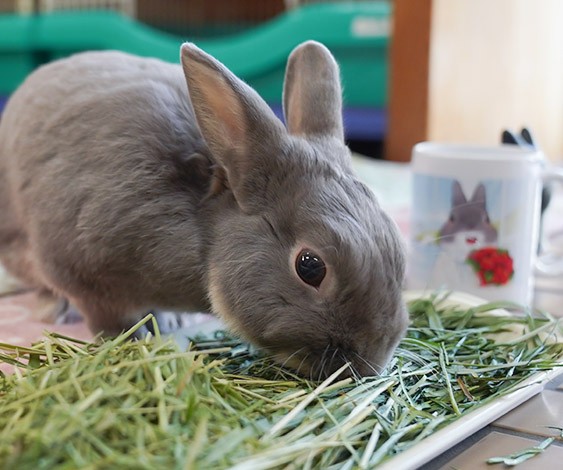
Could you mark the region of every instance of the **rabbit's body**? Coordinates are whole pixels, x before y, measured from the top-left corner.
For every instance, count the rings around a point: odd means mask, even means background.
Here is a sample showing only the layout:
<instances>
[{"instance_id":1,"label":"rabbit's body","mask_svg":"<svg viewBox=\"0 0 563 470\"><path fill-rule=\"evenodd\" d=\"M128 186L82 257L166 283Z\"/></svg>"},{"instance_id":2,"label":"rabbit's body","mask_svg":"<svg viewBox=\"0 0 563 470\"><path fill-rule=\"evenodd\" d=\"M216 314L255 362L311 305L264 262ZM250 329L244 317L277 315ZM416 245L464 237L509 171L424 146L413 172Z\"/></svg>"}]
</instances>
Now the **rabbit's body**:
<instances>
[{"instance_id":1,"label":"rabbit's body","mask_svg":"<svg viewBox=\"0 0 563 470\"><path fill-rule=\"evenodd\" d=\"M238 334L271 352L278 360L312 376L325 376L349 360L358 373L368 374L381 369L406 329L407 317L401 297L404 269L404 250L395 224L383 213L369 190L351 173L351 158L343 140L340 87L337 65L325 47L309 41L293 53L288 64L284 94L287 130L256 93L211 57L189 44L182 48L182 67L114 52L85 53L47 65L32 75L10 99L0 125L0 259L10 271L31 285L69 300L86 318L92 331L115 334L152 309L214 311Z\"/></svg>"},{"instance_id":2,"label":"rabbit's body","mask_svg":"<svg viewBox=\"0 0 563 470\"><path fill-rule=\"evenodd\" d=\"M123 312L145 312L156 306L208 310L205 255L211 241L208 226L214 211L198 207L207 192L210 177L201 172L201 160L208 151L198 129L188 100L186 83L180 66L108 52L83 54L44 67L32 75L7 106L0 127L0 252L7 267L28 283L70 297L82 311L84 302L100 304L100 309L116 319ZM89 316L92 328L114 334L125 326L117 321L112 329L105 319ZM183 239L183 250L178 250L177 239ZM190 161L190 156L203 155Z\"/></svg>"},{"instance_id":3,"label":"rabbit's body","mask_svg":"<svg viewBox=\"0 0 563 470\"><path fill-rule=\"evenodd\" d=\"M431 281L432 285L444 287L459 286L464 286L465 290L477 288L479 285L478 279L474 272L472 267L468 264L467 259L471 252L487 245L483 237L483 232L468 230L455 234L449 242L440 244L439 251L432 272Z\"/></svg>"}]
</instances>

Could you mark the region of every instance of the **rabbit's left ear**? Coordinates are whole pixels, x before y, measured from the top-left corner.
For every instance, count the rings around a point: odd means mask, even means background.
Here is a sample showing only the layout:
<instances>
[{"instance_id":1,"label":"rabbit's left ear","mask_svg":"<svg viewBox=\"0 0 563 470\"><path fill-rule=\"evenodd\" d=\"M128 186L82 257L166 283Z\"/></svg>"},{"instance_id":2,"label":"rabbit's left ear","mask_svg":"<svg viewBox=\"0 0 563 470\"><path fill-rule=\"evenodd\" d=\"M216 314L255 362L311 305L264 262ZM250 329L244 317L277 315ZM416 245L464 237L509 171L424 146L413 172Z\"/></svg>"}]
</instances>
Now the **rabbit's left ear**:
<instances>
[{"instance_id":1,"label":"rabbit's left ear","mask_svg":"<svg viewBox=\"0 0 563 470\"><path fill-rule=\"evenodd\" d=\"M338 65L329 50L323 45L314 41L307 41L294 49L288 60L285 77L283 96L283 106L286 123L290 134L307 137L318 136L334 137L344 142L344 135L342 113L342 93Z\"/></svg>"},{"instance_id":2,"label":"rabbit's left ear","mask_svg":"<svg viewBox=\"0 0 563 470\"><path fill-rule=\"evenodd\" d=\"M504 129L501 136L501 141L503 144L507 144L520 145L520 137L515 134L515 133L508 129Z\"/></svg>"}]
</instances>

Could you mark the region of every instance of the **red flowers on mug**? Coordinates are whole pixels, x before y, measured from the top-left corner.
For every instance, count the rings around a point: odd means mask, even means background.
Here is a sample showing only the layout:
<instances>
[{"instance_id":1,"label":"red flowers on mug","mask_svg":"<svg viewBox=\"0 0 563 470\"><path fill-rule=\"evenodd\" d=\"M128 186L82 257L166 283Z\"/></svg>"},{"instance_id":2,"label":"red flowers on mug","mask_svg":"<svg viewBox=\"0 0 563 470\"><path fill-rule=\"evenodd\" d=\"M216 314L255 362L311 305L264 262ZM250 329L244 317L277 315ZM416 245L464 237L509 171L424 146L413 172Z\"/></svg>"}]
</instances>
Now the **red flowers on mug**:
<instances>
[{"instance_id":1,"label":"red flowers on mug","mask_svg":"<svg viewBox=\"0 0 563 470\"><path fill-rule=\"evenodd\" d=\"M472 251L468 256L467 261L473 268L479 279L481 286L490 285L496 285L498 286L507 284L512 278L514 274L513 261L507 250L494 247L488 247Z\"/></svg>"}]
</instances>

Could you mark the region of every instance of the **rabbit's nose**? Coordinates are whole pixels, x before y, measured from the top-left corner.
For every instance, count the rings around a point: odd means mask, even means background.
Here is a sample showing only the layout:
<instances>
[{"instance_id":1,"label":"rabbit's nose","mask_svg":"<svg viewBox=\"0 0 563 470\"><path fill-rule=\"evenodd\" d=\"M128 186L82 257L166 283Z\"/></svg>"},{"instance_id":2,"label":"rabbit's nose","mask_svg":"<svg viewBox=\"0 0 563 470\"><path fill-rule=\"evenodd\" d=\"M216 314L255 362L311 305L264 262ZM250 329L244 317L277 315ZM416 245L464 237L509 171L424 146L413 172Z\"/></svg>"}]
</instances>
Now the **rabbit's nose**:
<instances>
[{"instance_id":1,"label":"rabbit's nose","mask_svg":"<svg viewBox=\"0 0 563 470\"><path fill-rule=\"evenodd\" d=\"M476 244L477 242L477 238L475 237L467 237L466 240L467 243L471 245Z\"/></svg>"}]
</instances>

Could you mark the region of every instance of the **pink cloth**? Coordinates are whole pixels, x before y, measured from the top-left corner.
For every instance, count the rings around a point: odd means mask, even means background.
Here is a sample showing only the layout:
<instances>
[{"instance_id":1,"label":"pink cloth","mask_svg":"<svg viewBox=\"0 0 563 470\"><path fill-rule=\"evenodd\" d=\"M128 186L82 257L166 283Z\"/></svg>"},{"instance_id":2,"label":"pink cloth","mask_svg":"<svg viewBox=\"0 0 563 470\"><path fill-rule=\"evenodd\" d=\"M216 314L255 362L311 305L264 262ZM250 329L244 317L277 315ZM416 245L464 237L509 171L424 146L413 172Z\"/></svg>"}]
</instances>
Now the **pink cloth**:
<instances>
[{"instance_id":1,"label":"pink cloth","mask_svg":"<svg viewBox=\"0 0 563 470\"><path fill-rule=\"evenodd\" d=\"M48 324L37 320L32 317L31 312L37 302L35 294L31 292L29 293L8 296L0 298L0 343L6 343L11 345L24 346L29 346L42 338L45 330L54 331L75 338L85 340L90 340L93 336L89 331L84 322L74 324L60 325ZM7 372L11 371L11 367L5 364L0 364L0 370Z\"/></svg>"}]
</instances>

